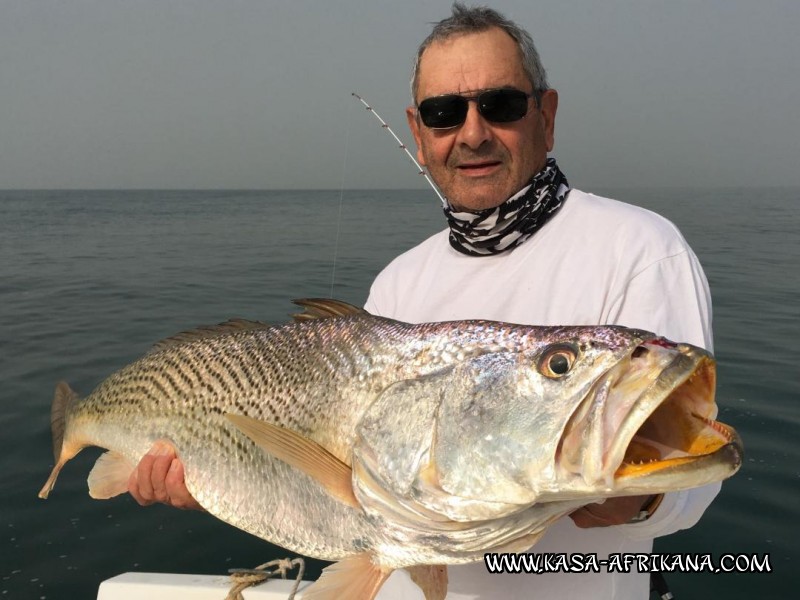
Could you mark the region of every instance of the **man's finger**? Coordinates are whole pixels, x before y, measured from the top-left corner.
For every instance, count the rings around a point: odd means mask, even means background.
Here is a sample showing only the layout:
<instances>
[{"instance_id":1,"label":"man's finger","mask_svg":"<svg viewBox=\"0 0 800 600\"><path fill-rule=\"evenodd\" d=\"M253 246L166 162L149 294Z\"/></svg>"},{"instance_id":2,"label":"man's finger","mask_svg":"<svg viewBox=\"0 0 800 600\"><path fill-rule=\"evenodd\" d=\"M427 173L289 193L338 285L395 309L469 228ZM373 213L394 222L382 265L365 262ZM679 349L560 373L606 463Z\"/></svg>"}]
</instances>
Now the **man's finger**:
<instances>
[{"instance_id":1,"label":"man's finger","mask_svg":"<svg viewBox=\"0 0 800 600\"><path fill-rule=\"evenodd\" d=\"M136 469L136 481L139 498L148 504L154 502L151 478L152 468L156 457L151 451L144 455L140 461Z\"/></svg>"},{"instance_id":2,"label":"man's finger","mask_svg":"<svg viewBox=\"0 0 800 600\"><path fill-rule=\"evenodd\" d=\"M170 498L170 504L177 508L183 509L204 510L191 495L185 485L185 476L183 463L176 457L171 464L165 480L167 492Z\"/></svg>"},{"instance_id":3,"label":"man's finger","mask_svg":"<svg viewBox=\"0 0 800 600\"><path fill-rule=\"evenodd\" d=\"M604 515L593 512L588 505L579 509L572 513L570 516L575 524L580 528L605 527L616 524Z\"/></svg>"},{"instance_id":4,"label":"man's finger","mask_svg":"<svg viewBox=\"0 0 800 600\"><path fill-rule=\"evenodd\" d=\"M582 528L599 527L626 524L640 512L642 504L648 500L647 496L611 497L602 504L589 504L573 512L570 516L576 525Z\"/></svg>"},{"instance_id":5,"label":"man's finger","mask_svg":"<svg viewBox=\"0 0 800 600\"><path fill-rule=\"evenodd\" d=\"M169 495L167 491L165 480L171 464L174 458L174 452L169 452L161 448L158 454L152 464L151 474L150 478L152 489L152 499L158 502L165 503L169 503Z\"/></svg>"},{"instance_id":6,"label":"man's finger","mask_svg":"<svg viewBox=\"0 0 800 600\"><path fill-rule=\"evenodd\" d=\"M176 455L174 448L169 443L158 441L148 453L154 455L150 472L150 478L152 493L151 499L157 502L165 503L169 504L169 496L166 488L165 481L167 473L172 462Z\"/></svg>"},{"instance_id":7,"label":"man's finger","mask_svg":"<svg viewBox=\"0 0 800 600\"><path fill-rule=\"evenodd\" d=\"M138 468L133 470L129 479L128 486L129 493L133 496L137 503L143 506L148 506L154 502L148 500L141 495L138 480Z\"/></svg>"},{"instance_id":8,"label":"man's finger","mask_svg":"<svg viewBox=\"0 0 800 600\"><path fill-rule=\"evenodd\" d=\"M171 460L175 455L175 451L169 443L159 441L155 443L148 453L143 456L129 481L129 490L138 503L144 506L151 504L157 501L165 501L166 493L164 489L163 480L169 467ZM154 492L154 483L156 488Z\"/></svg>"}]
</instances>

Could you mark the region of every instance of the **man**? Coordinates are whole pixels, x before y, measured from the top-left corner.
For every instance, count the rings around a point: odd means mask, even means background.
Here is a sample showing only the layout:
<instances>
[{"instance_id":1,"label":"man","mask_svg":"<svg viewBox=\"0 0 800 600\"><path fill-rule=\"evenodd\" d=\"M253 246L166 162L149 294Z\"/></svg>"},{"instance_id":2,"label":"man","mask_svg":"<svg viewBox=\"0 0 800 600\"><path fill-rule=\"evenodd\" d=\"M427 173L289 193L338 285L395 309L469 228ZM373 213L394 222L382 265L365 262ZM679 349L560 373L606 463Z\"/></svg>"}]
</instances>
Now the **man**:
<instances>
[{"instance_id":1,"label":"man","mask_svg":"<svg viewBox=\"0 0 800 600\"><path fill-rule=\"evenodd\" d=\"M615 323L644 329L711 349L710 300L705 278L694 254L672 224L647 211L570 189L561 171L547 153L553 149L558 95L547 85L545 73L529 35L493 11L455 6L451 17L437 24L418 52L412 87L415 106L407 109L407 118L418 148L418 157L447 199L448 228L394 260L376 279L365 307L372 313L409 322L480 318L541 325ZM554 525L534 548L533 552L596 553L601 559L610 552L650 552L653 538L693 525L719 490L718 484L703 489L667 495L656 509L657 499L645 497L613 498L600 505L586 506ZM649 577L637 573L490 575L483 564L450 567L449 598L647 598ZM386 583L385 594L403 589L407 598L419 597L402 571ZM629 524L643 511L650 516L646 521Z\"/></svg>"},{"instance_id":2,"label":"man","mask_svg":"<svg viewBox=\"0 0 800 600\"><path fill-rule=\"evenodd\" d=\"M553 148L558 95L549 85L530 36L494 11L484 8L468 9L456 4L452 16L437 24L418 52L412 85L414 104L406 112L418 149L418 157L447 199L448 228L397 258L375 280L365 307L372 313L409 322L480 318L540 325L615 323L645 329L711 349L710 300L705 278L694 254L672 224L645 210L571 189L555 161L546 156ZM596 553L601 560L611 552L651 552L652 538L694 525L719 489L719 484L659 497L625 497L587 506L554 524L533 550L542 553ZM448 598L584 598L646 599L648 575L635 573L490 575L482 563L450 567ZM158 445L142 462L130 482L130 491L142 505L159 501L186 508L199 508L183 486L182 468L171 447ZM422 598L421 593L404 570L389 578L378 598Z\"/></svg>"}]
</instances>

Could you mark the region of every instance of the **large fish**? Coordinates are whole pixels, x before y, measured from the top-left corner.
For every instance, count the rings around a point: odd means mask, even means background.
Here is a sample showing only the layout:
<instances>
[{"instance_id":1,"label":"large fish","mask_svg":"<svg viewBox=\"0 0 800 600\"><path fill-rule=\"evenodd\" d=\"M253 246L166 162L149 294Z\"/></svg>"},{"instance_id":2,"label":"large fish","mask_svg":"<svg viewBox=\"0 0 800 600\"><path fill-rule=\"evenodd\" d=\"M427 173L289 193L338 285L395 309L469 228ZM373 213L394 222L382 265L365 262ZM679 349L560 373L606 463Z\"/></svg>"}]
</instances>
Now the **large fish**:
<instances>
[{"instance_id":1,"label":"large fish","mask_svg":"<svg viewBox=\"0 0 800 600\"><path fill-rule=\"evenodd\" d=\"M653 494L699 486L731 476L742 462L742 447L735 430L715 421L715 363L708 353L691 345L673 343L646 332L617 326L535 327L484 321L466 321L412 325L370 315L348 304L327 300L297 301L307 309L297 322L276 327L242 320L181 334L158 344L151 352L103 381L87 398L79 399L64 382L58 385L51 411L56 466L39 495L47 498L63 465L90 444L110 450L100 457L88 477L90 495L105 499L124 492L133 468L157 439L171 441L184 465L187 489L208 512L235 526L300 554L339 562L326 569L304 598L373 598L393 569L408 568L429 599L445 597L447 570L439 566L481 560L485 552L522 551L530 547L553 521L581 506L611 496Z\"/></svg>"}]
</instances>

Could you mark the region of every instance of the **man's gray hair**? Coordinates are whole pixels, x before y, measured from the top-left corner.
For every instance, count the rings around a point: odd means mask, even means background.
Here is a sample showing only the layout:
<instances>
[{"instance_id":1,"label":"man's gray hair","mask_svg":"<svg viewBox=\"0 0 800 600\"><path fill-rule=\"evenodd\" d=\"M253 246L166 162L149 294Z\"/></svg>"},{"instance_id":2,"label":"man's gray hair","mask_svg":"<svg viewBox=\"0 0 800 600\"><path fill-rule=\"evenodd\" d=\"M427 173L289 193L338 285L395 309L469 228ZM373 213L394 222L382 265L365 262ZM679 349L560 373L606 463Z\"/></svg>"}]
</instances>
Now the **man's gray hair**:
<instances>
[{"instance_id":1,"label":"man's gray hair","mask_svg":"<svg viewBox=\"0 0 800 600\"><path fill-rule=\"evenodd\" d=\"M535 93L544 91L548 89L546 73L532 39L526 31L496 11L485 6L467 7L457 2L452 5L452 16L435 23L431 34L423 41L418 50L414 64L411 85L412 100L416 105L419 80L419 68L422 55L427 48L434 43L443 41L456 36L483 32L491 28L498 28L506 32L517 44L521 54L524 70Z\"/></svg>"}]
</instances>

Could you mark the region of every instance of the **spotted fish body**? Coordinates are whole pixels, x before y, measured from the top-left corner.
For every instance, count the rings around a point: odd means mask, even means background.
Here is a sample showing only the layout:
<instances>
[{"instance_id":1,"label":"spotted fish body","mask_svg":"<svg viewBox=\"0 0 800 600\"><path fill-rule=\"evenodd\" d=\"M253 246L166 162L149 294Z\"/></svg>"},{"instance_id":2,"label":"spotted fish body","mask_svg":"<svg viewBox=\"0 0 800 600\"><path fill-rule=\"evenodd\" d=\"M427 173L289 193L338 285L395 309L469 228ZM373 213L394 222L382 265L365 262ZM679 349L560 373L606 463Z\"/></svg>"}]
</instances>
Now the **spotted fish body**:
<instances>
[{"instance_id":1,"label":"spotted fish body","mask_svg":"<svg viewBox=\"0 0 800 600\"><path fill-rule=\"evenodd\" d=\"M276 327L242 320L175 336L108 378L82 400L63 383L57 388L52 414L56 465L40 496L47 497L63 464L89 444L108 448L89 475L90 494L103 499L124 492L132 468L158 439L171 441L184 465L187 489L209 513L248 532L299 553L339 562L308 593L308 598L373 597L392 569L412 566L429 598L443 597L441 572L424 566L479 560L487 550L528 548L552 521L584 504L612 495L655 493L700 485L731 475L741 460L741 447L735 432L713 421L713 361L703 350L665 342L649 333L617 327L535 327L480 321L412 325L376 317L335 301L305 301L310 311L301 321ZM635 458L656 452L657 459L637 467ZM653 450L668 444L672 451Z\"/></svg>"}]
</instances>

